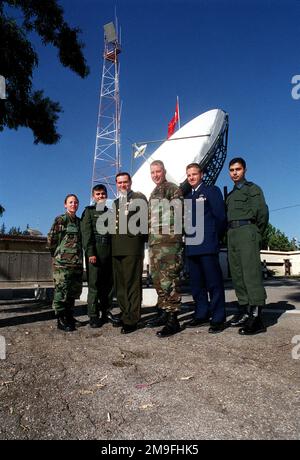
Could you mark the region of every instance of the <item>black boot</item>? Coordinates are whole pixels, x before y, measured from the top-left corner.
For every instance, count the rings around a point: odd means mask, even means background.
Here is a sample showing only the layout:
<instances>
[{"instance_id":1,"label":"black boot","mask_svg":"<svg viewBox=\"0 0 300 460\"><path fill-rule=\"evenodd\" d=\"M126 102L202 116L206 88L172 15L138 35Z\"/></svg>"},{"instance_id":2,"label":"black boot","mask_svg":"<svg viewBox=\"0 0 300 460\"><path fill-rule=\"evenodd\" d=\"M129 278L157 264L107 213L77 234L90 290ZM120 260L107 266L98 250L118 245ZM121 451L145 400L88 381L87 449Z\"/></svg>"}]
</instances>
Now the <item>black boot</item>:
<instances>
[{"instance_id":1,"label":"black boot","mask_svg":"<svg viewBox=\"0 0 300 460\"><path fill-rule=\"evenodd\" d=\"M239 330L239 334L242 335L252 335L264 332L266 332L266 328L263 323L261 316L261 312L262 308L261 306L253 306L249 307L249 317L246 322L244 326L240 329Z\"/></svg>"},{"instance_id":2,"label":"black boot","mask_svg":"<svg viewBox=\"0 0 300 460\"><path fill-rule=\"evenodd\" d=\"M165 325L167 321L167 312L164 310L160 308L158 308L158 311L156 316L146 322L145 327L153 328Z\"/></svg>"},{"instance_id":3,"label":"black boot","mask_svg":"<svg viewBox=\"0 0 300 460\"><path fill-rule=\"evenodd\" d=\"M65 312L58 312L57 315L57 328L60 330L67 332L71 332L75 331L75 327L67 318L65 314Z\"/></svg>"},{"instance_id":4,"label":"black boot","mask_svg":"<svg viewBox=\"0 0 300 460\"><path fill-rule=\"evenodd\" d=\"M249 317L247 309L247 306L240 306L239 304L238 308L238 312L234 314L234 316L227 322L228 326L233 327L239 327L244 326L246 322Z\"/></svg>"},{"instance_id":5,"label":"black boot","mask_svg":"<svg viewBox=\"0 0 300 460\"><path fill-rule=\"evenodd\" d=\"M72 325L75 328L81 326L81 322L75 319L73 311L75 304L75 299L70 299L68 303L68 307L65 312L65 316L68 323Z\"/></svg>"},{"instance_id":6,"label":"black boot","mask_svg":"<svg viewBox=\"0 0 300 460\"><path fill-rule=\"evenodd\" d=\"M167 337L173 335L177 333L181 330L179 322L177 317L177 313L175 312L167 312L167 320L165 325L162 330L158 331L156 335L161 338Z\"/></svg>"},{"instance_id":7,"label":"black boot","mask_svg":"<svg viewBox=\"0 0 300 460\"><path fill-rule=\"evenodd\" d=\"M90 317L89 323L91 328L100 328L102 325L103 324L99 317L95 316L91 316L93 317Z\"/></svg>"},{"instance_id":8,"label":"black boot","mask_svg":"<svg viewBox=\"0 0 300 460\"><path fill-rule=\"evenodd\" d=\"M113 315L111 311L108 309L104 309L106 310L102 310L102 314L101 318L102 324L108 323L109 322L115 327L120 327L122 326L122 322L120 316L118 315Z\"/></svg>"}]
</instances>

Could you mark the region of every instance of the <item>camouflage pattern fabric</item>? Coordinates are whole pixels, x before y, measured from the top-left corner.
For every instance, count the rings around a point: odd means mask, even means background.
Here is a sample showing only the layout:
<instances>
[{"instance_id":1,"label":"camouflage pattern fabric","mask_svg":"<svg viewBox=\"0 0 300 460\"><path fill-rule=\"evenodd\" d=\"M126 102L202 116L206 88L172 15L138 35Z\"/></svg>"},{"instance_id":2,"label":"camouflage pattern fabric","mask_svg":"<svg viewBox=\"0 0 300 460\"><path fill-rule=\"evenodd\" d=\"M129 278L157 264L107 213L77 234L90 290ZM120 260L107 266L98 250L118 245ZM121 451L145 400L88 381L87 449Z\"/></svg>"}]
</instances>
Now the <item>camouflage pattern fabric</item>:
<instances>
[{"instance_id":1,"label":"camouflage pattern fabric","mask_svg":"<svg viewBox=\"0 0 300 460\"><path fill-rule=\"evenodd\" d=\"M182 244L173 244L171 245L153 245L150 249L150 258L151 274L154 286L158 295L158 306L168 312L176 312L180 310L181 300L179 289L179 275L182 268Z\"/></svg>"},{"instance_id":2,"label":"camouflage pattern fabric","mask_svg":"<svg viewBox=\"0 0 300 460\"><path fill-rule=\"evenodd\" d=\"M149 217L149 243L150 267L153 283L158 295L158 306L168 312L176 312L180 310L181 300L179 289L179 277L182 266L182 252L183 248L182 239L182 233L175 234L174 230L175 228L176 212L179 211L179 221L182 225L182 202L183 198L181 189L176 185L165 180L160 185L156 186L150 196ZM173 200L177 200L177 204L174 209L170 207L170 213L162 212L158 214L157 212L152 213L151 202L153 206L153 200L165 200L170 203ZM163 226L169 227L169 234L162 234Z\"/></svg>"},{"instance_id":3,"label":"camouflage pattern fabric","mask_svg":"<svg viewBox=\"0 0 300 460\"><path fill-rule=\"evenodd\" d=\"M165 180L152 191L149 201L149 246L156 244L171 243L182 242L182 225L183 221L182 217L183 211L183 197L182 190L175 184ZM154 204L157 200L163 200L167 203L176 200L175 210L172 206L169 213L162 207L159 213L156 209L153 213ZM175 234L175 222L178 222L181 226L181 233ZM165 225L169 230L169 234L162 234Z\"/></svg>"},{"instance_id":4,"label":"camouflage pattern fabric","mask_svg":"<svg viewBox=\"0 0 300 460\"><path fill-rule=\"evenodd\" d=\"M53 274L55 289L54 294L53 307L56 312L65 311L73 306L75 298L79 298L82 290L82 281L83 263L80 224L80 219L77 217L72 217L67 213L56 218L47 237L47 245L53 258Z\"/></svg>"},{"instance_id":5,"label":"camouflage pattern fabric","mask_svg":"<svg viewBox=\"0 0 300 460\"><path fill-rule=\"evenodd\" d=\"M80 224L80 220L76 215L73 219L68 213L57 217L54 222L47 237L47 247L49 248L51 255L54 259L54 265L60 267L77 268L82 267L83 261L81 237Z\"/></svg>"},{"instance_id":6,"label":"camouflage pattern fabric","mask_svg":"<svg viewBox=\"0 0 300 460\"><path fill-rule=\"evenodd\" d=\"M54 268L53 275L55 287L53 303L52 305L56 313L60 311L65 311L73 306L73 299L76 299L80 297L82 290L82 269L72 269L72 270L61 268Z\"/></svg>"}]
</instances>

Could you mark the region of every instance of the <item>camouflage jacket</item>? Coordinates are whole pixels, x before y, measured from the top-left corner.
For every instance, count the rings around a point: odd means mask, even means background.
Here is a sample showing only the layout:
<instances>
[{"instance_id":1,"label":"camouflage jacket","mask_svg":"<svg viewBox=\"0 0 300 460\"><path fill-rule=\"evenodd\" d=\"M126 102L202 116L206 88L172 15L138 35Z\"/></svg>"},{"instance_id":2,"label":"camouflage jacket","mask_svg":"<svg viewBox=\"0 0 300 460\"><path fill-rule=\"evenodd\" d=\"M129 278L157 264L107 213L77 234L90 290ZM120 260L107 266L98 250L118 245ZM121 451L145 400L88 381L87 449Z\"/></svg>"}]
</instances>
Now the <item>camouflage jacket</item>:
<instances>
[{"instance_id":1,"label":"camouflage jacket","mask_svg":"<svg viewBox=\"0 0 300 460\"><path fill-rule=\"evenodd\" d=\"M55 218L54 222L47 237L47 246L50 251L51 255L54 259L54 265L58 267L75 268L81 268L83 263L82 251L82 247L80 225L80 220L76 215L73 219L68 213L66 213Z\"/></svg>"},{"instance_id":2,"label":"camouflage jacket","mask_svg":"<svg viewBox=\"0 0 300 460\"><path fill-rule=\"evenodd\" d=\"M165 180L163 183L155 187L150 196L149 203L149 246L156 244L165 244L182 243L183 206L183 196L181 188L174 184ZM173 206L169 206L173 200Z\"/></svg>"}]
</instances>

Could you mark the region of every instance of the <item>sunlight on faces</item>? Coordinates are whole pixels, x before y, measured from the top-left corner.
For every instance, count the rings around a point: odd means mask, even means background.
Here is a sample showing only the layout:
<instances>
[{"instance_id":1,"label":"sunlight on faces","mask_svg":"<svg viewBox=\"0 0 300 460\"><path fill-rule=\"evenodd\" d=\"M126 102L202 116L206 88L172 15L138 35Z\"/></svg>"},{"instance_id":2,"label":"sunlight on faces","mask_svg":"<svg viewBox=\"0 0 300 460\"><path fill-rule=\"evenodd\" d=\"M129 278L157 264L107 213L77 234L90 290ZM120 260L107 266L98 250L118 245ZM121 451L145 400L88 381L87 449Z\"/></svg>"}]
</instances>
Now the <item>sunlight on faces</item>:
<instances>
[{"instance_id":1,"label":"sunlight on faces","mask_svg":"<svg viewBox=\"0 0 300 460\"><path fill-rule=\"evenodd\" d=\"M103 190L95 190L93 193L93 199L96 203L101 202L106 202L107 196L106 192Z\"/></svg>"},{"instance_id":2,"label":"sunlight on faces","mask_svg":"<svg viewBox=\"0 0 300 460\"><path fill-rule=\"evenodd\" d=\"M78 200L75 196L72 195L68 197L64 205L65 208L67 212L71 215L75 215L77 210L78 210L79 205L79 201Z\"/></svg>"},{"instance_id":3,"label":"sunlight on faces","mask_svg":"<svg viewBox=\"0 0 300 460\"><path fill-rule=\"evenodd\" d=\"M127 175L121 175L116 178L116 183L118 191L122 194L126 194L127 193L131 190L131 186L132 182Z\"/></svg>"},{"instance_id":4,"label":"sunlight on faces","mask_svg":"<svg viewBox=\"0 0 300 460\"><path fill-rule=\"evenodd\" d=\"M154 165L156 164L152 165L151 164L150 169L151 177L153 181L156 185L159 185L165 180L166 176L166 170L160 165Z\"/></svg>"},{"instance_id":5,"label":"sunlight on faces","mask_svg":"<svg viewBox=\"0 0 300 460\"><path fill-rule=\"evenodd\" d=\"M230 176L234 183L238 183L242 181L243 180L245 176L246 170L242 165L241 163L237 162L236 162L229 167L229 172Z\"/></svg>"},{"instance_id":6,"label":"sunlight on faces","mask_svg":"<svg viewBox=\"0 0 300 460\"><path fill-rule=\"evenodd\" d=\"M197 186L201 183L203 176L203 172L199 169L195 167L192 167L187 169L187 179L189 183L193 189L197 188Z\"/></svg>"}]
</instances>

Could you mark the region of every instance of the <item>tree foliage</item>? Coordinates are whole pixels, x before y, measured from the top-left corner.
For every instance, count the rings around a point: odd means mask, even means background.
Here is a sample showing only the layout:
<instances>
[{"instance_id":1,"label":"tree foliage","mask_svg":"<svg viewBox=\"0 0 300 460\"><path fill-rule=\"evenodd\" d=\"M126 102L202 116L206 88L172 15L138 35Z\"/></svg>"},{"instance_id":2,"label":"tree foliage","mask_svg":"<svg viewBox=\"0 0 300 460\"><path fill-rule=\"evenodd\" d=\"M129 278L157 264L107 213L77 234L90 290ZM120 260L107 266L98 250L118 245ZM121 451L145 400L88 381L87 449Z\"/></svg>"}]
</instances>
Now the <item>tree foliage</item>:
<instances>
[{"instance_id":1,"label":"tree foliage","mask_svg":"<svg viewBox=\"0 0 300 460\"><path fill-rule=\"evenodd\" d=\"M7 231L4 223L3 222L0 228L0 235L20 236L23 235L30 235L29 229L29 225L27 223L27 226L25 230L21 230L21 228L19 227L13 226Z\"/></svg>"},{"instance_id":2,"label":"tree foliage","mask_svg":"<svg viewBox=\"0 0 300 460\"><path fill-rule=\"evenodd\" d=\"M289 240L287 236L284 233L277 229L269 223L263 235L262 245L262 249L267 249L281 251L293 251L299 249L297 245L297 241L295 239Z\"/></svg>"},{"instance_id":3,"label":"tree foliage","mask_svg":"<svg viewBox=\"0 0 300 460\"><path fill-rule=\"evenodd\" d=\"M2 216L5 210L3 206L1 204L0 206L0 218Z\"/></svg>"},{"instance_id":4,"label":"tree foliage","mask_svg":"<svg viewBox=\"0 0 300 460\"><path fill-rule=\"evenodd\" d=\"M62 65L69 68L83 78L87 76L89 72L83 53L83 45L79 40L78 36L81 31L77 28L71 28L64 19L64 10L58 5L57 0L0 0L0 75L5 77L7 98L0 100L0 132L6 127L12 129L18 129L18 127L26 127L32 130L34 137L34 143L55 144L60 139L60 135L57 131L57 121L62 109L59 103L53 101L43 94L43 90L33 90L32 80L33 72L39 63L38 56L28 38L28 33L35 32L40 36L44 45L52 45L57 48L59 59ZM22 19L17 20L10 15L15 10L22 13Z\"/></svg>"}]
</instances>

